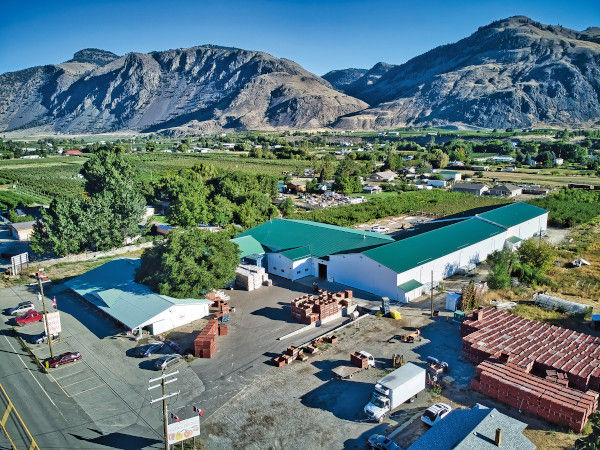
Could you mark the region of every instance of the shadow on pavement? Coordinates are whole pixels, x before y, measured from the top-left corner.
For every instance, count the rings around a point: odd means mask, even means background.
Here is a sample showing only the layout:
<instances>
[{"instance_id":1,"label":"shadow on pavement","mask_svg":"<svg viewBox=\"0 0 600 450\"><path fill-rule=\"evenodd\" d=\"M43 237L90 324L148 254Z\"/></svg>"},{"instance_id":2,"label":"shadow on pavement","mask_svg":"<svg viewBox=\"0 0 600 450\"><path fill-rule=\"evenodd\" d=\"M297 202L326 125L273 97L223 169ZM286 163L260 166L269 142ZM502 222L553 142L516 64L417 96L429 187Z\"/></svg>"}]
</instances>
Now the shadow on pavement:
<instances>
[{"instance_id":1,"label":"shadow on pavement","mask_svg":"<svg viewBox=\"0 0 600 450\"><path fill-rule=\"evenodd\" d=\"M335 416L341 419L346 420L359 422L365 419L363 411L364 406L369 402L373 388L373 383L347 381L331 380L301 397L301 403L307 407L325 410L330 412Z\"/></svg>"},{"instance_id":2,"label":"shadow on pavement","mask_svg":"<svg viewBox=\"0 0 600 450\"><path fill-rule=\"evenodd\" d=\"M92 438L87 438L73 433L69 433L76 439L103 446L118 449L129 450L145 448L162 442L156 439L139 436L130 435L118 432L115 432L104 435L101 434ZM97 433L99 431L91 430Z\"/></svg>"}]
</instances>

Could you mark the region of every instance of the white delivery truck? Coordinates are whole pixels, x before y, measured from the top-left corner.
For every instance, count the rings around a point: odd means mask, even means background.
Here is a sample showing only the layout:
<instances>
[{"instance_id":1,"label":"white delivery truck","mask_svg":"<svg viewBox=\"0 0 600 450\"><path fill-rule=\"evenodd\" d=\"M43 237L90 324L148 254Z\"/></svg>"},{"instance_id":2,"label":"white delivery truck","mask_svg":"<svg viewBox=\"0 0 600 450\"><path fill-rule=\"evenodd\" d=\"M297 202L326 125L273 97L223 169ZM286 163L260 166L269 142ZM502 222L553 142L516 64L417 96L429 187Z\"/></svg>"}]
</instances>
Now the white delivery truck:
<instances>
[{"instance_id":1,"label":"white delivery truck","mask_svg":"<svg viewBox=\"0 0 600 450\"><path fill-rule=\"evenodd\" d=\"M426 383L426 370L412 363L408 363L403 366L395 370L377 382L370 402L365 406L364 411L368 418L381 422L387 414L408 400L413 398L420 392L425 389Z\"/></svg>"}]
</instances>

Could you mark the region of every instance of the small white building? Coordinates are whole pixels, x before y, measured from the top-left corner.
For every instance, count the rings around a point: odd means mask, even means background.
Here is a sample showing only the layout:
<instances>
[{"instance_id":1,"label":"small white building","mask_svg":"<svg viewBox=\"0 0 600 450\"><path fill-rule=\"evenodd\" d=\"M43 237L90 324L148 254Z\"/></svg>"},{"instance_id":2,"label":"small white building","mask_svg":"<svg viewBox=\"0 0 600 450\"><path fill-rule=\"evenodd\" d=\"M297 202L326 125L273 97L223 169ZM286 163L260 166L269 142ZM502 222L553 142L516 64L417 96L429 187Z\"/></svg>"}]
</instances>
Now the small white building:
<instances>
[{"instance_id":1,"label":"small white building","mask_svg":"<svg viewBox=\"0 0 600 450\"><path fill-rule=\"evenodd\" d=\"M455 181L459 181L463 178L461 172L455 171L443 170L438 172L436 173L440 175L441 175L445 181L451 181L451 182Z\"/></svg>"},{"instance_id":2,"label":"small white building","mask_svg":"<svg viewBox=\"0 0 600 450\"><path fill-rule=\"evenodd\" d=\"M109 262L66 282L65 285L102 313L121 325L125 329L140 334L143 329L154 335L160 334L207 316L212 302L206 299L179 299L155 293L146 286L134 282L135 273L140 263L139 259L120 258Z\"/></svg>"}]
</instances>

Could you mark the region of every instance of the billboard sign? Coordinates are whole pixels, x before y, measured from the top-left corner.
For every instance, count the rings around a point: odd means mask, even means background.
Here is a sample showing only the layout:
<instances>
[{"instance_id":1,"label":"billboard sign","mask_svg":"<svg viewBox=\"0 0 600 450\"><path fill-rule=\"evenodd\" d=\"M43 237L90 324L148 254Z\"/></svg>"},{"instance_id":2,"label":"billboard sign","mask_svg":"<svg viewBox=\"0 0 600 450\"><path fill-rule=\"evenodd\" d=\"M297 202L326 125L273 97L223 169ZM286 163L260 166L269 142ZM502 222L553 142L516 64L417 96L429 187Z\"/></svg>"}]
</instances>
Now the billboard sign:
<instances>
[{"instance_id":1,"label":"billboard sign","mask_svg":"<svg viewBox=\"0 0 600 450\"><path fill-rule=\"evenodd\" d=\"M28 265L29 261L28 256L28 252L25 252L11 257L11 265L12 275L15 276L20 274L22 269L23 264L24 265Z\"/></svg>"},{"instance_id":2,"label":"billboard sign","mask_svg":"<svg viewBox=\"0 0 600 450\"><path fill-rule=\"evenodd\" d=\"M47 317L48 327L50 330L50 334L46 328L46 323L44 320L44 326L47 336L56 335L61 332L61 325L59 313L58 311L52 312L47 313Z\"/></svg>"},{"instance_id":3,"label":"billboard sign","mask_svg":"<svg viewBox=\"0 0 600 450\"><path fill-rule=\"evenodd\" d=\"M169 424L167 425L168 443L171 445L194 437L200 434L200 416L195 416L190 418Z\"/></svg>"}]
</instances>

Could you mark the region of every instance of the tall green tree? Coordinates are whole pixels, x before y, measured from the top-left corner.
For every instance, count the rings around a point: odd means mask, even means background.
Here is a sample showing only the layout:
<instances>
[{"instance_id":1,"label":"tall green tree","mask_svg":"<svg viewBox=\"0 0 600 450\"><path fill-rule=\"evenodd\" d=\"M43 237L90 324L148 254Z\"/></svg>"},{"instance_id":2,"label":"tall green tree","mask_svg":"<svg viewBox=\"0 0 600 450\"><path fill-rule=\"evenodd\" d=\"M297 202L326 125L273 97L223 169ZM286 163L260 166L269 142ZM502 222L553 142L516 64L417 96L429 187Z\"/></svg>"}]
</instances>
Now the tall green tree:
<instances>
[{"instance_id":1,"label":"tall green tree","mask_svg":"<svg viewBox=\"0 0 600 450\"><path fill-rule=\"evenodd\" d=\"M136 274L136 281L145 284L158 293L179 298L191 297L198 298L211 289L222 288L234 279L236 267L239 263L238 246L230 241L228 234L221 232L213 233L195 228L184 230L176 230L170 233L166 241L147 250L142 254L140 267Z\"/></svg>"}]
</instances>

